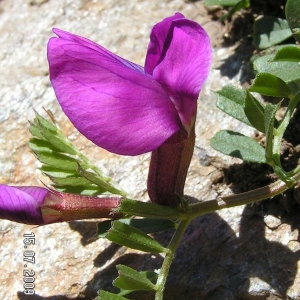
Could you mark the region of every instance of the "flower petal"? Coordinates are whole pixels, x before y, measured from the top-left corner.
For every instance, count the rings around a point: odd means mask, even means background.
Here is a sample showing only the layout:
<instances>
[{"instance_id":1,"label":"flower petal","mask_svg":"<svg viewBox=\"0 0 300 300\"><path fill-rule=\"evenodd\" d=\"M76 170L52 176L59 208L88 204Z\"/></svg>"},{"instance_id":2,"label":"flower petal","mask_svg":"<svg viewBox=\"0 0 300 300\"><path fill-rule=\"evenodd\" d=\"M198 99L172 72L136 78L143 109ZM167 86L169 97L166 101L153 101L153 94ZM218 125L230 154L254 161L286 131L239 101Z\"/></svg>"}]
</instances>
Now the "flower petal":
<instances>
[{"instance_id":1,"label":"flower petal","mask_svg":"<svg viewBox=\"0 0 300 300\"><path fill-rule=\"evenodd\" d=\"M208 76L212 57L212 51L208 35L202 27L196 22L186 19L181 14L177 13L172 17L166 19L154 26L150 38L147 55L145 63L145 71L152 76L165 87L178 111L181 121L184 126L191 126L192 120L196 113L196 108L198 96L204 83Z\"/></svg>"},{"instance_id":2,"label":"flower petal","mask_svg":"<svg viewBox=\"0 0 300 300\"><path fill-rule=\"evenodd\" d=\"M150 36L150 42L149 42L147 54L145 62L145 72L152 75L155 68L159 63L161 61L161 57L164 51L166 41L172 37L168 37L170 30L172 31L174 26L173 21L178 19L182 19L186 18L180 13L175 13L175 15L170 17L165 18L164 20L157 24L153 27Z\"/></svg>"},{"instance_id":3,"label":"flower petal","mask_svg":"<svg viewBox=\"0 0 300 300\"><path fill-rule=\"evenodd\" d=\"M44 188L38 187L12 187L0 184L0 218L22 223L27 224L31 224L38 225L44 223L41 212L40 206L43 202L48 190Z\"/></svg>"},{"instance_id":4,"label":"flower petal","mask_svg":"<svg viewBox=\"0 0 300 300\"><path fill-rule=\"evenodd\" d=\"M78 130L97 145L117 154L130 155L136 155L151 151L157 148L168 138L182 127L176 110L164 88L150 76L144 73L143 68L117 56L100 46L84 38L56 29L54 31L60 38L51 38L48 45L48 57L50 69L50 78L59 102L65 113Z\"/></svg>"}]
</instances>

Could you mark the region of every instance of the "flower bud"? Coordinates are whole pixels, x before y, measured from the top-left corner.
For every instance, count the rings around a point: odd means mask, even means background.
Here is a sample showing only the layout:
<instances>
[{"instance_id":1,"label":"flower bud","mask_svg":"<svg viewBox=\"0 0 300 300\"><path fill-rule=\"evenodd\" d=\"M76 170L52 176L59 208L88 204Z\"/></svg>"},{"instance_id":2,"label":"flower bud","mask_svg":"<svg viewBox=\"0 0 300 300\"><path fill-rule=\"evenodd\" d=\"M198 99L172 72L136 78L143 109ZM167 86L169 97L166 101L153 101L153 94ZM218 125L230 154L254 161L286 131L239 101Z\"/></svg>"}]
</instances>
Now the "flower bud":
<instances>
[{"instance_id":1,"label":"flower bud","mask_svg":"<svg viewBox=\"0 0 300 300\"><path fill-rule=\"evenodd\" d=\"M157 149L152 152L148 177L148 195L153 203L170 206L176 208L180 203L183 196L183 192L187 174L194 148L195 140L195 136L194 125L189 136L188 137L184 130L178 131Z\"/></svg>"},{"instance_id":2,"label":"flower bud","mask_svg":"<svg viewBox=\"0 0 300 300\"><path fill-rule=\"evenodd\" d=\"M58 222L94 218L118 218L119 214L114 214L114 209L118 208L122 198L114 197L101 197L103 198L64 193L41 187L29 186L31 187L12 187L0 184L0 219L5 219L21 223L35 225L43 225Z\"/></svg>"}]
</instances>

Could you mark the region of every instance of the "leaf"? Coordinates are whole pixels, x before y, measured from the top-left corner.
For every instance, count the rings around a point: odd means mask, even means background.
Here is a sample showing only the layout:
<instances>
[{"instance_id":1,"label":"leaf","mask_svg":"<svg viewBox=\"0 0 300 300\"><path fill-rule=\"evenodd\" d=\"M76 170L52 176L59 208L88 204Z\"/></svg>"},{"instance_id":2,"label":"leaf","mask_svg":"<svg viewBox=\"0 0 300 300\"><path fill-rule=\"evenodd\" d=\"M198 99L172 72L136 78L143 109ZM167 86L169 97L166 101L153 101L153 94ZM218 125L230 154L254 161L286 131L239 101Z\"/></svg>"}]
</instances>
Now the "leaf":
<instances>
[{"instance_id":1,"label":"leaf","mask_svg":"<svg viewBox=\"0 0 300 300\"><path fill-rule=\"evenodd\" d=\"M274 75L267 73L258 73L254 80L254 81L248 90L251 92L256 92L265 95L277 97L289 97L291 93L290 89L284 81L278 77Z\"/></svg>"},{"instance_id":2,"label":"leaf","mask_svg":"<svg viewBox=\"0 0 300 300\"><path fill-rule=\"evenodd\" d=\"M273 62L275 55L266 55L259 58L254 61L254 69L259 73L269 73L276 76L280 78L287 83L289 82L294 81L300 78L300 65L296 62L288 62L290 61L282 62Z\"/></svg>"},{"instance_id":3,"label":"leaf","mask_svg":"<svg viewBox=\"0 0 300 300\"><path fill-rule=\"evenodd\" d=\"M99 195L103 193L103 191L99 190L99 188L98 187L94 185L76 186L64 186L56 185L54 184L53 186L57 191L62 192L78 194L82 195L91 196Z\"/></svg>"},{"instance_id":4,"label":"leaf","mask_svg":"<svg viewBox=\"0 0 300 300\"><path fill-rule=\"evenodd\" d=\"M41 133L38 127L35 123L31 123L30 121L30 126L29 130L32 136L41 140L45 140L45 139Z\"/></svg>"},{"instance_id":5,"label":"leaf","mask_svg":"<svg viewBox=\"0 0 300 300\"><path fill-rule=\"evenodd\" d=\"M172 221L163 219L156 219L144 218L142 219L119 219L118 221L136 228L147 234L151 233L155 233L167 230L176 228L176 224ZM97 225L97 237L100 238L104 238L107 234L107 232L111 227L112 220L106 220L105 221L99 222Z\"/></svg>"},{"instance_id":6,"label":"leaf","mask_svg":"<svg viewBox=\"0 0 300 300\"><path fill-rule=\"evenodd\" d=\"M32 151L37 152L49 153L53 153L53 152L57 151L57 149L53 147L51 143L47 142L46 140L42 140L37 138L31 138L28 144L29 144L30 147Z\"/></svg>"},{"instance_id":7,"label":"leaf","mask_svg":"<svg viewBox=\"0 0 300 300\"><path fill-rule=\"evenodd\" d=\"M204 4L208 6L211 5L230 6L233 6L239 3L240 2L242 1L240 0L205 0L204 3Z\"/></svg>"},{"instance_id":8,"label":"leaf","mask_svg":"<svg viewBox=\"0 0 300 300\"><path fill-rule=\"evenodd\" d=\"M147 273L143 272L139 272L131 268L124 265L119 264L117 267L119 273L119 277L118 278L114 280L113 285L121 289L130 290L130 291L149 290L153 290L155 289L155 285L147 278Z\"/></svg>"},{"instance_id":9,"label":"leaf","mask_svg":"<svg viewBox=\"0 0 300 300\"><path fill-rule=\"evenodd\" d=\"M82 177L76 176L71 176L69 177L62 178L58 177L50 177L51 180L56 184L60 186L85 186L90 184L90 182L86 179Z\"/></svg>"},{"instance_id":10,"label":"leaf","mask_svg":"<svg viewBox=\"0 0 300 300\"><path fill-rule=\"evenodd\" d=\"M276 113L280 105L280 103L276 105L274 105L270 103L268 103L265 108L265 131L267 139L268 139L270 135L273 136L274 122Z\"/></svg>"},{"instance_id":11,"label":"leaf","mask_svg":"<svg viewBox=\"0 0 300 300\"><path fill-rule=\"evenodd\" d=\"M169 220L163 219L158 219L145 218L141 219L124 219L120 221L123 222L136 228L147 234L160 232L163 231L176 228L176 226L175 222Z\"/></svg>"},{"instance_id":12,"label":"leaf","mask_svg":"<svg viewBox=\"0 0 300 300\"><path fill-rule=\"evenodd\" d=\"M278 62L273 62L274 55L266 55L255 60L253 64L254 70L260 73L269 73L281 79L286 83L293 94L294 95L299 91L300 87L300 67L299 63L295 62L286 61Z\"/></svg>"},{"instance_id":13,"label":"leaf","mask_svg":"<svg viewBox=\"0 0 300 300\"><path fill-rule=\"evenodd\" d=\"M46 129L53 132L54 133L56 133L58 128L57 126L47 120L37 113L36 113L34 121L34 124L37 126L41 125L41 128Z\"/></svg>"},{"instance_id":14,"label":"leaf","mask_svg":"<svg viewBox=\"0 0 300 300\"><path fill-rule=\"evenodd\" d=\"M126 193L115 187L111 184L110 185L111 178L102 176L93 172L88 171L84 169L81 165L78 165L78 174L85 178L90 182L96 184L101 190L114 194L118 194L125 197Z\"/></svg>"},{"instance_id":15,"label":"leaf","mask_svg":"<svg viewBox=\"0 0 300 300\"><path fill-rule=\"evenodd\" d=\"M35 136L38 138L51 144L54 149L59 152L66 153L74 155L78 154L77 153L76 149L69 140L65 137L61 131L58 126L53 124L38 114L36 112L36 116L30 130L33 136Z\"/></svg>"},{"instance_id":16,"label":"leaf","mask_svg":"<svg viewBox=\"0 0 300 300\"><path fill-rule=\"evenodd\" d=\"M217 133L211 140L210 145L216 150L224 154L239 158L245 161L260 163L266 163L265 154L265 149L254 140L239 133L227 130L222 130Z\"/></svg>"},{"instance_id":17,"label":"leaf","mask_svg":"<svg viewBox=\"0 0 300 300\"><path fill-rule=\"evenodd\" d=\"M71 171L67 171L59 169L49 166L43 165L40 169L43 173L50 177L53 177L64 178L76 175L76 173Z\"/></svg>"},{"instance_id":18,"label":"leaf","mask_svg":"<svg viewBox=\"0 0 300 300\"><path fill-rule=\"evenodd\" d=\"M37 157L43 164L51 166L61 170L73 171L74 173L77 169L77 162L75 159L60 153L55 152L51 153L45 152L35 152L35 153Z\"/></svg>"},{"instance_id":19,"label":"leaf","mask_svg":"<svg viewBox=\"0 0 300 300\"><path fill-rule=\"evenodd\" d=\"M100 300L128 300L128 299L118 295L101 290L99 293L99 296L95 299Z\"/></svg>"},{"instance_id":20,"label":"leaf","mask_svg":"<svg viewBox=\"0 0 300 300\"><path fill-rule=\"evenodd\" d=\"M285 46L278 50L278 51L273 59L273 61L285 61L296 62L300 62L300 48L297 46Z\"/></svg>"},{"instance_id":21,"label":"leaf","mask_svg":"<svg viewBox=\"0 0 300 300\"><path fill-rule=\"evenodd\" d=\"M119 221L112 221L112 227L106 236L107 239L111 241L126 247L146 252L155 253L161 253L166 252L166 248L165 248L157 241L141 231L129 225L123 223Z\"/></svg>"},{"instance_id":22,"label":"leaf","mask_svg":"<svg viewBox=\"0 0 300 300\"><path fill-rule=\"evenodd\" d=\"M220 90L216 92L217 100L216 106L227 114L240 121L250 126L251 126L251 124L245 114L244 109L246 94L245 90L240 89L231 85L226 85Z\"/></svg>"},{"instance_id":23,"label":"leaf","mask_svg":"<svg viewBox=\"0 0 300 300\"><path fill-rule=\"evenodd\" d=\"M158 275L156 272L152 271L141 271L140 274L145 274L148 279L153 283L155 283L157 281ZM118 294L118 295L123 296L124 296L133 292L134 291L122 289L118 289L120 290Z\"/></svg>"},{"instance_id":24,"label":"leaf","mask_svg":"<svg viewBox=\"0 0 300 300\"><path fill-rule=\"evenodd\" d=\"M63 133L56 124L53 124L36 113L36 117L30 127L30 131L34 137L28 142L31 149L42 164L41 169L53 182L55 187L61 191L72 193L80 191L82 194L89 195L101 194L107 192L124 196L126 195L110 177L103 176L101 170L88 161L88 159L65 137Z\"/></svg>"},{"instance_id":25,"label":"leaf","mask_svg":"<svg viewBox=\"0 0 300 300\"><path fill-rule=\"evenodd\" d=\"M278 44L292 36L292 32L286 20L278 18L271 16L264 16L254 22L254 30L253 43L255 47L261 49L265 49L277 44Z\"/></svg>"},{"instance_id":26,"label":"leaf","mask_svg":"<svg viewBox=\"0 0 300 300\"><path fill-rule=\"evenodd\" d=\"M151 218L162 219L160 218L175 220L180 219L181 215L182 214L178 211L170 207L162 205L160 205L152 203L147 203L139 201L137 201L129 199L124 199L118 209L117 212L122 213L128 216L137 216Z\"/></svg>"},{"instance_id":27,"label":"leaf","mask_svg":"<svg viewBox=\"0 0 300 300\"><path fill-rule=\"evenodd\" d=\"M74 146L61 134L60 135L60 130L57 128L55 132L52 131L44 127L42 127L42 124L39 124L39 129L44 138L56 149L58 150L58 152L66 153L74 155L78 153L74 150Z\"/></svg>"},{"instance_id":28,"label":"leaf","mask_svg":"<svg viewBox=\"0 0 300 300\"><path fill-rule=\"evenodd\" d=\"M244 8L248 8L250 5L250 1L248 0L242 0L238 2L228 11L229 12L225 14L219 19L222 21L224 21L231 18L233 14L234 14L238 11Z\"/></svg>"},{"instance_id":29,"label":"leaf","mask_svg":"<svg viewBox=\"0 0 300 300\"><path fill-rule=\"evenodd\" d=\"M299 0L288 0L285 7L285 12L286 16L289 26L294 34L294 38L296 39L299 44L300 42L300 37L299 32L300 24L300 20L299 15L300 17L300 9Z\"/></svg>"},{"instance_id":30,"label":"leaf","mask_svg":"<svg viewBox=\"0 0 300 300\"><path fill-rule=\"evenodd\" d=\"M97 195L102 194L107 191L95 185L83 177L80 177L76 171L69 171L63 169L59 169L49 166L44 165L39 169L46 175L51 179L54 185L57 190L72 193L78 193L86 195Z\"/></svg>"},{"instance_id":31,"label":"leaf","mask_svg":"<svg viewBox=\"0 0 300 300\"><path fill-rule=\"evenodd\" d=\"M264 107L262 103L258 100L247 90L246 92L246 96L244 110L247 117L252 126L261 132L265 133L264 114Z\"/></svg>"},{"instance_id":32,"label":"leaf","mask_svg":"<svg viewBox=\"0 0 300 300\"><path fill-rule=\"evenodd\" d=\"M110 229L112 225L112 221L110 220L107 220L97 223L97 232L94 237L95 239L98 238L105 238L107 234L109 229ZM119 219L120 222L122 222L122 219Z\"/></svg>"},{"instance_id":33,"label":"leaf","mask_svg":"<svg viewBox=\"0 0 300 300\"><path fill-rule=\"evenodd\" d=\"M282 103L275 105L268 103L265 108L265 124L266 144L266 159L268 163L272 165L273 151L273 145L274 129L275 115L281 104Z\"/></svg>"}]
</instances>

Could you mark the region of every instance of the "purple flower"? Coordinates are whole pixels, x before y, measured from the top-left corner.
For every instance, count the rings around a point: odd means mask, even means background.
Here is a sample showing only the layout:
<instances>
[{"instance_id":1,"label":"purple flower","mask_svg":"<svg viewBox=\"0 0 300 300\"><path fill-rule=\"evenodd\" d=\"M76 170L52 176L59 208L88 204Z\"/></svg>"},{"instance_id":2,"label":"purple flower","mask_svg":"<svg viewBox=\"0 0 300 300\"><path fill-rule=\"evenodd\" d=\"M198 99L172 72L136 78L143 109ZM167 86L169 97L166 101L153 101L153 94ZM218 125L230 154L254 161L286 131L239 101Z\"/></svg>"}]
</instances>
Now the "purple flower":
<instances>
[{"instance_id":1,"label":"purple flower","mask_svg":"<svg viewBox=\"0 0 300 300\"><path fill-rule=\"evenodd\" d=\"M39 187L12 187L0 184L0 219L5 219L21 223L28 224L33 224L40 225L45 223L42 216L40 207L44 201L46 196L49 191L45 188Z\"/></svg>"},{"instance_id":2,"label":"purple flower","mask_svg":"<svg viewBox=\"0 0 300 300\"><path fill-rule=\"evenodd\" d=\"M116 197L103 197L103 198L84 196L59 192L49 189L41 187L30 186L15 186L13 187L0 184L0 219L5 219L20 223L36 225L43 225L52 223L92 218L111 218L118 217L118 215L112 212L119 206L121 199Z\"/></svg>"},{"instance_id":3,"label":"purple flower","mask_svg":"<svg viewBox=\"0 0 300 300\"><path fill-rule=\"evenodd\" d=\"M97 145L111 152L124 155L136 155L152 151L156 149L175 133L183 129L188 135L192 129L195 121L198 95L208 75L211 61L211 47L208 36L202 27L195 22L187 19L179 12L155 25L152 31L144 68L122 58L89 40L58 29L53 30L58 37L51 38L48 45L48 58L50 69L50 78L58 100L65 113L78 130Z\"/></svg>"}]
</instances>

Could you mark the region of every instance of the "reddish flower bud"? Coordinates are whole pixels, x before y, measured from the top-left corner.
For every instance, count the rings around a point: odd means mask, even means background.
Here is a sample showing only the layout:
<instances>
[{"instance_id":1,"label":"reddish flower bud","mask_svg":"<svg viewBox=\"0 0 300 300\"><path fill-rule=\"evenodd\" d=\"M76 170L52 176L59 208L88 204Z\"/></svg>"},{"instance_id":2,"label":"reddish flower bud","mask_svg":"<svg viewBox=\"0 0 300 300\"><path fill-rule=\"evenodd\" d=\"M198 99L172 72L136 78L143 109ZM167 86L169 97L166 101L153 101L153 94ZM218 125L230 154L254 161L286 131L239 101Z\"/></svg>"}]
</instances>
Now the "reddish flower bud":
<instances>
[{"instance_id":1,"label":"reddish flower bud","mask_svg":"<svg viewBox=\"0 0 300 300\"><path fill-rule=\"evenodd\" d=\"M194 148L195 140L194 126L189 136L183 130L176 133L171 137L156 150L152 152L148 177L148 193L152 202L163 205L174 207L178 206L182 197L187 174Z\"/></svg>"},{"instance_id":2,"label":"reddish flower bud","mask_svg":"<svg viewBox=\"0 0 300 300\"><path fill-rule=\"evenodd\" d=\"M94 218L118 218L119 214L114 214L114 210L118 207L122 199L115 197L91 197L59 192L41 187L12 187L0 184L0 219L5 219L21 223L35 225L43 225L58 222Z\"/></svg>"}]
</instances>

